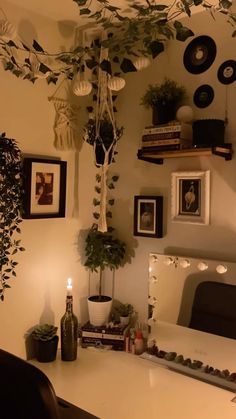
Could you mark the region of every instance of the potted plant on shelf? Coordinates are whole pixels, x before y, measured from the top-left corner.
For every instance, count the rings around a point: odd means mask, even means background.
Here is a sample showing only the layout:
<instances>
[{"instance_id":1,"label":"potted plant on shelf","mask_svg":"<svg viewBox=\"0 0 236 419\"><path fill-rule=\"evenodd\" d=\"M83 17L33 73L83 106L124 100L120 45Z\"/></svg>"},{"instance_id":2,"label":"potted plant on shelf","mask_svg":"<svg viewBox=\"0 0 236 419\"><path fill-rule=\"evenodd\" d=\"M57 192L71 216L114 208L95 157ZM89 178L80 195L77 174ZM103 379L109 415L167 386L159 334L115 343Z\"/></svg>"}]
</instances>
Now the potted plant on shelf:
<instances>
[{"instance_id":1,"label":"potted plant on shelf","mask_svg":"<svg viewBox=\"0 0 236 419\"><path fill-rule=\"evenodd\" d=\"M59 336L58 338L57 331L58 327L50 324L43 324L41 325L37 325L32 332L32 336L34 340L35 344L35 349L36 357L39 362L50 362L55 360L57 351Z\"/></svg>"},{"instance_id":2,"label":"potted plant on shelf","mask_svg":"<svg viewBox=\"0 0 236 419\"><path fill-rule=\"evenodd\" d=\"M159 84L149 85L145 93L141 99L141 105L147 108L152 108L152 121L153 125L163 124L167 123L175 118L175 114L178 106L184 98L186 94L186 90L184 86L180 85L175 81L165 77L163 83Z\"/></svg>"}]
</instances>

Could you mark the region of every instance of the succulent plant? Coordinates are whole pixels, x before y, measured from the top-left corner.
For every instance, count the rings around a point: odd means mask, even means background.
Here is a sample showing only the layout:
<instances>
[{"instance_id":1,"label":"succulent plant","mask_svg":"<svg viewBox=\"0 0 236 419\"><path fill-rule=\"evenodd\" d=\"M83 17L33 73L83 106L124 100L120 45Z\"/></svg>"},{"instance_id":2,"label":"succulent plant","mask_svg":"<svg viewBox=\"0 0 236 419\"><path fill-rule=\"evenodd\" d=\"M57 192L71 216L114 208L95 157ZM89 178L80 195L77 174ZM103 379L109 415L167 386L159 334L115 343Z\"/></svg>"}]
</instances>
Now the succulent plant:
<instances>
[{"instance_id":1,"label":"succulent plant","mask_svg":"<svg viewBox=\"0 0 236 419\"><path fill-rule=\"evenodd\" d=\"M36 326L32 333L32 335L35 340L48 341L52 339L56 336L58 327L48 324L44 324Z\"/></svg>"}]
</instances>

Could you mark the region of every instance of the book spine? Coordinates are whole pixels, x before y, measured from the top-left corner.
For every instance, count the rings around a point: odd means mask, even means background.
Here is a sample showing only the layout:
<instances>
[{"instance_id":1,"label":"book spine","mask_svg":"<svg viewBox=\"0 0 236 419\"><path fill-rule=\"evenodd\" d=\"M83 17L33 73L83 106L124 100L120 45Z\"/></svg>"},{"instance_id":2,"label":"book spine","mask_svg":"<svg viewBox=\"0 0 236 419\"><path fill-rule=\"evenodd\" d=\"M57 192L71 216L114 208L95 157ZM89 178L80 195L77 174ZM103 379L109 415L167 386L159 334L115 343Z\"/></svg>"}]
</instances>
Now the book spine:
<instances>
[{"instance_id":1,"label":"book spine","mask_svg":"<svg viewBox=\"0 0 236 419\"><path fill-rule=\"evenodd\" d=\"M173 131L171 132L156 133L150 134L146 134L142 135L142 141L158 140L162 140L176 138L180 138L181 131Z\"/></svg>"},{"instance_id":2,"label":"book spine","mask_svg":"<svg viewBox=\"0 0 236 419\"><path fill-rule=\"evenodd\" d=\"M181 131L181 124L177 124L175 125L168 125L161 127L157 127L145 128L143 131L143 135L151 134L168 133Z\"/></svg>"},{"instance_id":3,"label":"book spine","mask_svg":"<svg viewBox=\"0 0 236 419\"><path fill-rule=\"evenodd\" d=\"M142 148L146 148L156 146L164 146L168 145L179 144L181 143L181 139L179 138L172 138L174 139L158 140L146 141L142 141Z\"/></svg>"}]
</instances>

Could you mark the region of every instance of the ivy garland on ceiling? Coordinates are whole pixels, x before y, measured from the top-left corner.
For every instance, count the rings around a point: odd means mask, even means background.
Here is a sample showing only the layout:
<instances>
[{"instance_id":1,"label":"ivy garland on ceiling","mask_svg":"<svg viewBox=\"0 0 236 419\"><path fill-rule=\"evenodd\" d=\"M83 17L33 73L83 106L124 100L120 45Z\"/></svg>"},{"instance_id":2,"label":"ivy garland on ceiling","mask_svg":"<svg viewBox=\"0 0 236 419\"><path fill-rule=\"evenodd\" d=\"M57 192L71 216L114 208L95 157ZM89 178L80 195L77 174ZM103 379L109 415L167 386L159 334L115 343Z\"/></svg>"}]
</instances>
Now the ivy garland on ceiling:
<instances>
[{"instance_id":1,"label":"ivy garland on ceiling","mask_svg":"<svg viewBox=\"0 0 236 419\"><path fill-rule=\"evenodd\" d=\"M170 5L161 4L154 0L147 0L142 4L135 2L129 2L129 16L125 15L119 7L113 5L113 1L103 0L73 0L78 6L79 15L86 18L86 23L91 21L91 25L107 32L107 37L99 42L95 42L88 46L78 45L70 51L54 53L47 52L35 39L31 47L22 41L11 23L6 19L0 21L0 58L4 65L4 69L10 71L16 76L33 82L40 78L45 78L48 83L56 83L61 75L71 80L79 73L84 73L85 66L95 73L99 67L110 75L137 71L135 64L138 57L147 57L156 58L165 48L166 41L172 39L183 41L194 35L192 31L181 23L179 19L185 16L190 17L193 9L200 6L211 14L214 19L216 13L224 14L228 23L233 27L232 37L236 37L236 14L231 11L232 1L228 0L220 0L218 4L214 5L204 0L176 0ZM99 62L100 48L108 49L110 57Z\"/></svg>"}]
</instances>

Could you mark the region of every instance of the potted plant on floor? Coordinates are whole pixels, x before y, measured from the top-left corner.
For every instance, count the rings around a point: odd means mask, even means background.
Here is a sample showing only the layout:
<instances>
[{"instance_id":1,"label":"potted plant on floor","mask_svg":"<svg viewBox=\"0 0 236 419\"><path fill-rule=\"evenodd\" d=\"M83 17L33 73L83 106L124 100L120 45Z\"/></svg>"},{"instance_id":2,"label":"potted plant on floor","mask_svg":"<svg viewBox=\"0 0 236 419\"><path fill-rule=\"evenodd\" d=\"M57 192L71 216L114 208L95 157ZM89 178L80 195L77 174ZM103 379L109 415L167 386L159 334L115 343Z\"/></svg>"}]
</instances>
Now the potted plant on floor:
<instances>
[{"instance_id":1,"label":"potted plant on floor","mask_svg":"<svg viewBox=\"0 0 236 419\"><path fill-rule=\"evenodd\" d=\"M59 336L58 338L57 331L58 327L50 324L43 324L35 327L32 333L33 338L35 343L35 349L36 357L39 362L50 362L55 360L57 351Z\"/></svg>"},{"instance_id":2,"label":"potted plant on floor","mask_svg":"<svg viewBox=\"0 0 236 419\"><path fill-rule=\"evenodd\" d=\"M152 108L152 121L153 125L163 124L167 123L172 120L174 120L177 107L185 97L186 93L185 87L180 85L176 82L168 78L165 78L162 84L149 85L145 93L141 99L141 105L147 108Z\"/></svg>"}]
</instances>

